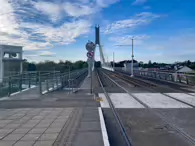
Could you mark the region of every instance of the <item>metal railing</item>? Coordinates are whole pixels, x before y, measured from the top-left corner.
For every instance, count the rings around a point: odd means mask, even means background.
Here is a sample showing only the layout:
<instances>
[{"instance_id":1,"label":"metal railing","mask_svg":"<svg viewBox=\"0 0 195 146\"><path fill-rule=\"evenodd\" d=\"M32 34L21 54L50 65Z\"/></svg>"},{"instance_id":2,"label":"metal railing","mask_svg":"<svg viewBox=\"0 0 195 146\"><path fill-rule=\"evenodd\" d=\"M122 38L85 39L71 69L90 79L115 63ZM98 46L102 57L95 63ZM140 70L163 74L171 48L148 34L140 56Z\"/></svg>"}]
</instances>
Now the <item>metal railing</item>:
<instances>
[{"instance_id":1,"label":"metal railing","mask_svg":"<svg viewBox=\"0 0 195 146\"><path fill-rule=\"evenodd\" d=\"M76 78L85 72L87 72L87 69L82 69L80 70L75 70L71 72L60 73L59 71L51 71L31 72L23 72L22 74L18 73L14 73L14 75L4 77L2 82L0 84L0 98L9 96L8 97L14 93L23 91L23 90L34 87L39 87L40 91L41 95L42 94L62 88L66 86L69 88L72 88L78 85Z\"/></svg>"},{"instance_id":2,"label":"metal railing","mask_svg":"<svg viewBox=\"0 0 195 146\"><path fill-rule=\"evenodd\" d=\"M134 73L136 75L149 77L158 79L165 80L169 81L182 83L191 85L195 85L195 75L186 74L182 73L167 73L163 72L151 71L147 71L135 70Z\"/></svg>"},{"instance_id":3,"label":"metal railing","mask_svg":"<svg viewBox=\"0 0 195 146\"><path fill-rule=\"evenodd\" d=\"M44 74L44 76L40 76L40 80L39 85L40 89L40 93L43 94L56 90L64 88L64 87L69 89L73 91L78 85L80 81L78 79L79 77L87 72L87 69L80 69L82 70L77 70L70 72L61 74L59 73L52 73Z\"/></svg>"}]
</instances>

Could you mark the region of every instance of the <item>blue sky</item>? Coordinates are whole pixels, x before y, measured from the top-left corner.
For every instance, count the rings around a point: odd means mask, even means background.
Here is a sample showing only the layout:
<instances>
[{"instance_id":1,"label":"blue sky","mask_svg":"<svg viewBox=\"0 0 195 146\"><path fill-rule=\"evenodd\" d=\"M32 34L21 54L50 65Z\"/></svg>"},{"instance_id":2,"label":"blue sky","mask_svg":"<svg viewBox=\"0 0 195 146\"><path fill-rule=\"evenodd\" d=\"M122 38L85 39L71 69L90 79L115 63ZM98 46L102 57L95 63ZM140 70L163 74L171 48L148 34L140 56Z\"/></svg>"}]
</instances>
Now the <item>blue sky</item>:
<instances>
[{"instance_id":1,"label":"blue sky","mask_svg":"<svg viewBox=\"0 0 195 146\"><path fill-rule=\"evenodd\" d=\"M112 60L112 52L115 52L115 58L117 61L131 58L131 46L118 46L121 45L131 45L131 38L134 37L135 41L135 59L146 62L150 60L158 62L164 62L171 63L178 61L190 60L195 61L195 8L194 10L195 0L108 0L8 0L0 0L0 44L20 45L24 46L24 57L30 61L37 61L52 60L56 61L63 60L69 60L74 61L87 59L85 45L88 40L94 41L94 26L99 23L101 30L101 43L104 47L104 53L107 59ZM99 53L97 50L96 59L99 60Z\"/></svg>"}]
</instances>

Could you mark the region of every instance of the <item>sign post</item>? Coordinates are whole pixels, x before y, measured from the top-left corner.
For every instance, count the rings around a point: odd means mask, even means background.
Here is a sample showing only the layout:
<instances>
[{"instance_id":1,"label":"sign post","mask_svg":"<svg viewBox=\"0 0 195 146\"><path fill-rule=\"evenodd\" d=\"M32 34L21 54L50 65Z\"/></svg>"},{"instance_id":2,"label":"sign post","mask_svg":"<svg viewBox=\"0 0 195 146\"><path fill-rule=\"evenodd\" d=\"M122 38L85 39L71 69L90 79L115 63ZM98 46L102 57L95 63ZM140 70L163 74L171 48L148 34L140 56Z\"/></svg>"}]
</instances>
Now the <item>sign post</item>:
<instances>
[{"instance_id":1,"label":"sign post","mask_svg":"<svg viewBox=\"0 0 195 146\"><path fill-rule=\"evenodd\" d=\"M88 51L86 55L87 55L88 59L87 58L88 66L88 77L91 77L91 90L90 91L92 95L93 90L92 92L93 88L92 90L92 74L93 68L92 70L94 63L94 53L96 45L92 42L91 41L87 41L89 42L86 44L86 50Z\"/></svg>"}]
</instances>

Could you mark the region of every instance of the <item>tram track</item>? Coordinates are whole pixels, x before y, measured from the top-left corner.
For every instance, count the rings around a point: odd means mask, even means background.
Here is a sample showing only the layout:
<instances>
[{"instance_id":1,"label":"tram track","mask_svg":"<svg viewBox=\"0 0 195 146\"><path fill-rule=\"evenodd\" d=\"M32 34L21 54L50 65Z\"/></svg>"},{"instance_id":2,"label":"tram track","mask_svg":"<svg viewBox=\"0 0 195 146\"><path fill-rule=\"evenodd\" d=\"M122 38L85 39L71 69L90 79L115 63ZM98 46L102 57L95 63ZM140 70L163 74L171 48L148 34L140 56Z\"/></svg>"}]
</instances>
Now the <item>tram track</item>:
<instances>
[{"instance_id":1,"label":"tram track","mask_svg":"<svg viewBox=\"0 0 195 146\"><path fill-rule=\"evenodd\" d=\"M195 95L193 95L187 92L191 92L189 91L188 91L185 89L179 88L181 89L175 89L179 87L176 86L179 86L188 87L188 86L180 84L179 84L168 82L165 80L164 83L162 80L159 80L151 78L145 78L141 76L137 76L137 74L135 77L130 80L138 80L142 82L150 82L150 83L155 85L155 87L159 87L170 90L174 92L181 92L181 91L191 96L195 96ZM129 74L123 71L119 71L115 72L115 73L123 76L129 78ZM162 81L163 83L162 85ZM171 84L171 88L170 86ZM151 79L153 80L150 80Z\"/></svg>"},{"instance_id":2,"label":"tram track","mask_svg":"<svg viewBox=\"0 0 195 146\"><path fill-rule=\"evenodd\" d=\"M195 106L194 105L189 103L176 98L166 94L167 93L159 92L159 89L157 89L158 85L150 83L147 82L136 78L136 79L126 75L119 76L121 75L117 73L116 72L117 76L116 77L123 80L124 81L131 84L135 84L137 86L138 83L140 88L141 87L153 93L156 93L157 92L167 97L175 100L190 106L190 107L195 108ZM179 91L171 88L171 90L169 87L169 90L177 91L177 92ZM188 95L193 96L193 95L186 93L184 94ZM146 86L143 84L147 84L151 86ZM108 73L112 74L116 74L112 72L111 72ZM108 75L107 72L106 74Z\"/></svg>"},{"instance_id":3,"label":"tram track","mask_svg":"<svg viewBox=\"0 0 195 146\"><path fill-rule=\"evenodd\" d=\"M115 119L119 127L124 139L127 146L132 146L131 142L126 132L123 124L115 108L113 103L112 102L111 98L110 97L106 91L106 89L105 89L102 81L98 73L97 72L97 77L101 87L102 87L102 89L105 95L111 109Z\"/></svg>"},{"instance_id":4,"label":"tram track","mask_svg":"<svg viewBox=\"0 0 195 146\"><path fill-rule=\"evenodd\" d=\"M183 138L187 139L190 143L194 145L195 143L195 139L192 137L187 133L180 128L170 122L159 112L154 110L149 106L143 102L130 92L124 87L123 87L115 81L109 76L112 74L107 74L101 70L101 75L105 76L106 77L120 88L122 89L133 98L141 104L152 113L163 121L167 124L176 132L180 134ZM110 99L109 95L105 90L105 95L109 103L109 106L111 102L112 103L111 99ZM176 100L185 104L187 103L184 102L179 100L172 97L170 97L165 94L165 96L166 96L170 98L172 98ZM194 108L194 106L188 103L186 104L190 106L193 108ZM140 86L144 87L143 86L142 83ZM127 83L131 83L133 82L129 82ZM113 103L112 106L114 106ZM154 87L153 85L152 87ZM137 82L136 83L137 85ZM115 111L116 113L116 110Z\"/></svg>"}]
</instances>

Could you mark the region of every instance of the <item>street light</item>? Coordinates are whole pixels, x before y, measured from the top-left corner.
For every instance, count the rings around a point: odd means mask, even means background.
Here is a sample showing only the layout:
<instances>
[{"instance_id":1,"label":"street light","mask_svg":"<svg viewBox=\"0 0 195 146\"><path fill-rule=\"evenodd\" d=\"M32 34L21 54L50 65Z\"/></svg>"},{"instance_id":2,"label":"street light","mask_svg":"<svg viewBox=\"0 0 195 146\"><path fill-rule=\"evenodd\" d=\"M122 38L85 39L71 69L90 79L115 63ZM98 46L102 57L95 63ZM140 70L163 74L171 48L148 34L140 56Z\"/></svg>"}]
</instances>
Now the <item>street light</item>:
<instances>
[{"instance_id":1,"label":"street light","mask_svg":"<svg viewBox=\"0 0 195 146\"><path fill-rule=\"evenodd\" d=\"M132 53L131 58L132 56L131 69L131 77L135 76L134 75L133 70L133 65L134 51L134 38L132 36L131 41L132 39L132 44L130 45L115 45L118 46L132 46Z\"/></svg>"}]
</instances>

